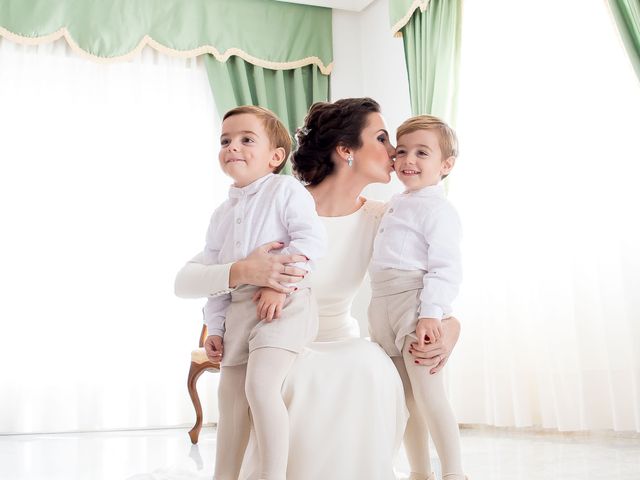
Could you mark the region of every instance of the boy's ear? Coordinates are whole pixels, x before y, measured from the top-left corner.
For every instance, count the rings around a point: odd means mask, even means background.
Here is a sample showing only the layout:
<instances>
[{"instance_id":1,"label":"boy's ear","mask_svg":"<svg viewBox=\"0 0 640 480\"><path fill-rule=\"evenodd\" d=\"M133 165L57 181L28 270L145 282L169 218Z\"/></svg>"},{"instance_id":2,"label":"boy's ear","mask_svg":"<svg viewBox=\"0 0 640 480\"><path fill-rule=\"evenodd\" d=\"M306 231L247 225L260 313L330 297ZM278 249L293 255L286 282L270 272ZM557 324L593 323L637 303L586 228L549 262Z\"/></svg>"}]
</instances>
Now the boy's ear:
<instances>
[{"instance_id":1,"label":"boy's ear","mask_svg":"<svg viewBox=\"0 0 640 480\"><path fill-rule=\"evenodd\" d=\"M450 156L443 161L441 165L441 176L448 175L453 168L455 164L456 160L456 156Z\"/></svg>"},{"instance_id":2,"label":"boy's ear","mask_svg":"<svg viewBox=\"0 0 640 480\"><path fill-rule=\"evenodd\" d=\"M274 169L282 164L286 159L286 153L284 148L282 147L277 147L274 151L271 160L270 159L269 166L273 169Z\"/></svg>"}]
</instances>

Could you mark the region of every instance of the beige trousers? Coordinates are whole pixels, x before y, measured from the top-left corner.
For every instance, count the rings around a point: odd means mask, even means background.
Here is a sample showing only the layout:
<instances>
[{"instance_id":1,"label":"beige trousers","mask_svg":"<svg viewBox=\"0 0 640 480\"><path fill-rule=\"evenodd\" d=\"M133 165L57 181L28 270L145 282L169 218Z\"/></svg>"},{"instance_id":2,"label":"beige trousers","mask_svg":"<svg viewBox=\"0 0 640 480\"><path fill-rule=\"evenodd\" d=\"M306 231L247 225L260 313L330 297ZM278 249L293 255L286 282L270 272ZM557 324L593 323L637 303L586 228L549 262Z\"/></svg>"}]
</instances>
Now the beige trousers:
<instances>
[{"instance_id":1,"label":"beige trousers","mask_svg":"<svg viewBox=\"0 0 640 480\"><path fill-rule=\"evenodd\" d=\"M415 480L425 480L430 478L431 470L428 439L431 434L440 461L444 480L465 480L462 465L458 425L451 407L448 401L444 387L442 370L435 374L430 374L428 367L415 364L415 359L408 351L410 346L417 338L415 334L424 272L420 271L403 271L390 269L372 273L372 298L369 307L369 329L372 341L378 342L392 359L402 379L407 405L410 415L404 435L404 445L412 472L410 479Z\"/></svg>"}]
</instances>

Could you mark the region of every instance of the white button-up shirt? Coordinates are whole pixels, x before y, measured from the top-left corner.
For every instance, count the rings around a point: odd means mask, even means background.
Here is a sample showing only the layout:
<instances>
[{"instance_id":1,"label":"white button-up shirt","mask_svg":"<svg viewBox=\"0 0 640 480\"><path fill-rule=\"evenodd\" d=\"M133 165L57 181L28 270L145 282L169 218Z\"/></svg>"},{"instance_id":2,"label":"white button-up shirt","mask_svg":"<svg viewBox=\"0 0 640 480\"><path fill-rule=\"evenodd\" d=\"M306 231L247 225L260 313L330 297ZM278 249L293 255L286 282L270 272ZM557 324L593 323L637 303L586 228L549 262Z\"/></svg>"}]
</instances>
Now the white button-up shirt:
<instances>
[{"instance_id":1,"label":"white button-up shirt","mask_svg":"<svg viewBox=\"0 0 640 480\"><path fill-rule=\"evenodd\" d=\"M228 264L244 258L257 247L266 243L277 241L281 242L286 246L278 253L305 255L310 261L294 265L312 271L314 262L325 254L327 242L325 229L316 212L314 200L305 187L292 176L269 174L242 188L230 187L228 199L216 209L211 218L206 237L206 244L203 254L205 264ZM209 297L204 308L204 320L207 325L209 335L223 335L226 310L231 300L230 290L221 295Z\"/></svg>"},{"instance_id":2,"label":"white button-up shirt","mask_svg":"<svg viewBox=\"0 0 640 480\"><path fill-rule=\"evenodd\" d=\"M462 277L460 252L461 226L459 217L454 207L445 197L443 184L439 184L414 191L395 195L388 204L375 238L370 270L375 271L390 268L404 270L424 270L424 274L419 318L435 318L440 319L452 313L451 305L458 292Z\"/></svg>"}]
</instances>

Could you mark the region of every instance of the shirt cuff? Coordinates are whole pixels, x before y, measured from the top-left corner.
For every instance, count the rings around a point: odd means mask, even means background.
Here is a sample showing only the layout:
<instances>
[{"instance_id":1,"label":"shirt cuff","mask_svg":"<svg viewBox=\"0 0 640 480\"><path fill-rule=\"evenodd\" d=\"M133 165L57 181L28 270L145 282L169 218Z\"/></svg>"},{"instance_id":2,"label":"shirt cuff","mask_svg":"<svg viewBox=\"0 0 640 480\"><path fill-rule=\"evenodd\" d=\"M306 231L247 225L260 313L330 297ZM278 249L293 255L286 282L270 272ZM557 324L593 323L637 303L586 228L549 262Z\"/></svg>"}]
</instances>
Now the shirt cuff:
<instances>
[{"instance_id":1,"label":"shirt cuff","mask_svg":"<svg viewBox=\"0 0 640 480\"><path fill-rule=\"evenodd\" d=\"M215 321L217 319L213 319L210 323L205 321L205 323L207 326L207 336L217 335L223 337L224 337L225 330L224 325L221 326L219 322Z\"/></svg>"},{"instance_id":2,"label":"shirt cuff","mask_svg":"<svg viewBox=\"0 0 640 480\"><path fill-rule=\"evenodd\" d=\"M229 283L229 277L231 268L233 263L226 264L220 265L221 270L217 273L219 281L213 283L227 285L227 287L223 289L214 291L209 293L208 297L216 297L222 295L228 294L236 290L238 287L228 287Z\"/></svg>"},{"instance_id":3,"label":"shirt cuff","mask_svg":"<svg viewBox=\"0 0 640 480\"><path fill-rule=\"evenodd\" d=\"M444 314L443 309L437 305L433 304L421 304L419 318L433 318L441 320Z\"/></svg>"}]
</instances>

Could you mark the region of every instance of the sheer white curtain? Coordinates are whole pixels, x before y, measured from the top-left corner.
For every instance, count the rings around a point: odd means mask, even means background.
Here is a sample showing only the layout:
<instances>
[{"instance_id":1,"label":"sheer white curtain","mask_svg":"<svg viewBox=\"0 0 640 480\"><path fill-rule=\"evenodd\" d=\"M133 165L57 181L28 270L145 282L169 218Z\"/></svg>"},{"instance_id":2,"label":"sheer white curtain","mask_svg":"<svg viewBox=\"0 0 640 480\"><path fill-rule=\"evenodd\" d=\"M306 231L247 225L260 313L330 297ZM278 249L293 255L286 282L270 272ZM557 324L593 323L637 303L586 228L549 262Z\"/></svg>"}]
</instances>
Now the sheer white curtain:
<instances>
[{"instance_id":1,"label":"sheer white curtain","mask_svg":"<svg viewBox=\"0 0 640 480\"><path fill-rule=\"evenodd\" d=\"M640 281L640 187L640 142L640 88L603 2L578 0L522 2L510 0L487 0L465 4L459 131L462 154L450 181L450 195L462 214L465 230L465 281L456 312L464 320L463 337L451 362L451 393L460 422L505 426L535 426L562 430L609 429L640 432L640 298L636 292Z\"/></svg>"},{"instance_id":2,"label":"sheer white curtain","mask_svg":"<svg viewBox=\"0 0 640 480\"><path fill-rule=\"evenodd\" d=\"M196 347L201 325L201 302L180 300L173 296L173 276L190 255L202 248L210 212L226 193L227 180L218 171L216 142L218 122L205 71L200 62L169 59L147 49L136 62L107 65L97 65L70 54L64 41L41 47L24 47L0 39L0 216L2 223L0 258L0 433L88 430L148 427L190 424L195 418L185 385L191 349ZM215 375L203 375L200 386L207 422L216 419Z\"/></svg>"}]
</instances>

